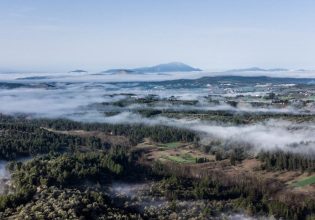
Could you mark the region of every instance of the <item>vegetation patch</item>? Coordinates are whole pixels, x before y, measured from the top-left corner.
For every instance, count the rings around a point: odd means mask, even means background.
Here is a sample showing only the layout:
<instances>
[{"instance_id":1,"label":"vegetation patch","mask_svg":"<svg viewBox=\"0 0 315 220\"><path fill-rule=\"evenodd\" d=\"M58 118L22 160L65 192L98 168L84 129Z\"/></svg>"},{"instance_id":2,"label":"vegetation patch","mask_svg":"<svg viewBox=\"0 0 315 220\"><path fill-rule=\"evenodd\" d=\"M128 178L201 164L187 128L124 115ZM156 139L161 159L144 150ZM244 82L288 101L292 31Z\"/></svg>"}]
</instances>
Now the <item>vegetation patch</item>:
<instances>
[{"instance_id":1,"label":"vegetation patch","mask_svg":"<svg viewBox=\"0 0 315 220\"><path fill-rule=\"evenodd\" d=\"M315 176L312 176L301 180L294 183L293 182L293 186L298 187L303 187L309 185L315 184Z\"/></svg>"},{"instance_id":2,"label":"vegetation patch","mask_svg":"<svg viewBox=\"0 0 315 220\"><path fill-rule=\"evenodd\" d=\"M176 148L182 145L182 143L180 142L171 142L169 143L168 143L160 145L159 146L163 148Z\"/></svg>"},{"instance_id":3,"label":"vegetation patch","mask_svg":"<svg viewBox=\"0 0 315 220\"><path fill-rule=\"evenodd\" d=\"M196 158L189 154L181 154L183 155L176 156L170 155L163 157L165 159L178 163L196 163Z\"/></svg>"}]
</instances>

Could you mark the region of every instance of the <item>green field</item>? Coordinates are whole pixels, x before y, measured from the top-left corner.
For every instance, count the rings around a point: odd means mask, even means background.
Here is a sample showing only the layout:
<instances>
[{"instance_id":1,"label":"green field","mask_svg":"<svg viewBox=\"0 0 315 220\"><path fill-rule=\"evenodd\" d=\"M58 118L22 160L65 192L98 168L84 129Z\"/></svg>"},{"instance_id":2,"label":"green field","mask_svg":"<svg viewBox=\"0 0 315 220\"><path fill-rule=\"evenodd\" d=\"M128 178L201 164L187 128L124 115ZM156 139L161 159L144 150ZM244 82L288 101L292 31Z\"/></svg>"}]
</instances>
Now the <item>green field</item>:
<instances>
[{"instance_id":1,"label":"green field","mask_svg":"<svg viewBox=\"0 0 315 220\"><path fill-rule=\"evenodd\" d=\"M159 145L160 147L167 148L177 148L178 147L183 143L179 142L172 142L168 143Z\"/></svg>"},{"instance_id":2,"label":"green field","mask_svg":"<svg viewBox=\"0 0 315 220\"><path fill-rule=\"evenodd\" d=\"M196 157L195 159L192 155L188 154L182 154L184 155L174 156L170 156L172 155L166 156L163 158L177 163L195 163L196 161Z\"/></svg>"},{"instance_id":3,"label":"green field","mask_svg":"<svg viewBox=\"0 0 315 220\"><path fill-rule=\"evenodd\" d=\"M293 186L298 187L303 187L309 185L315 184L315 176L311 176L311 177L306 178L297 182L293 183Z\"/></svg>"}]
</instances>

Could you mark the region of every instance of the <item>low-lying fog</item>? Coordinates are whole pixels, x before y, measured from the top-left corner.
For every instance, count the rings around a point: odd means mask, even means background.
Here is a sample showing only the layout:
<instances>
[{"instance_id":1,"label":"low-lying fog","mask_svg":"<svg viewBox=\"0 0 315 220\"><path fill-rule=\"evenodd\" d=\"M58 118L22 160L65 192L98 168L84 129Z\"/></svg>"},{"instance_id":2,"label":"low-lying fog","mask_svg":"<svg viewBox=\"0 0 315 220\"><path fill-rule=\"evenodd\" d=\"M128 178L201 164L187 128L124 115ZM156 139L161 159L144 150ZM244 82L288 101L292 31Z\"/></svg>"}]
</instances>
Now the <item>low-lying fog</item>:
<instances>
[{"instance_id":1,"label":"low-lying fog","mask_svg":"<svg viewBox=\"0 0 315 220\"><path fill-rule=\"evenodd\" d=\"M8 191L8 186L10 179L10 174L8 170L7 171L6 166L8 162L6 161L0 161L0 195L6 193L7 189Z\"/></svg>"},{"instance_id":2,"label":"low-lying fog","mask_svg":"<svg viewBox=\"0 0 315 220\"><path fill-rule=\"evenodd\" d=\"M250 102L235 106L219 101L214 104L205 99L210 95L215 95L220 98L235 97L241 95L247 95L250 99L270 93L270 88L259 88L259 92L251 91L235 92L233 85L226 83L219 93L214 92L214 86L188 88L176 85L173 89L170 84L166 87L161 84L133 82L125 83L116 83L100 82L96 80L95 75L81 75L73 77L73 74L61 75L55 75L59 79L55 81L51 78L37 78L38 74L33 78L25 79L26 75L20 74L14 75L0 74L0 112L7 114L27 114L37 117L49 117L53 118L62 117L79 121L92 122L123 123L141 123L151 125L164 125L188 128L202 133L202 142L206 144L212 140L220 140L225 147L244 144L252 146L256 150L270 150L281 149L293 152L310 153L315 153L315 129L313 123L297 123L279 120L269 120L253 124L238 126L194 119L178 119L159 116L146 118L133 111L139 109L164 109L180 111L200 110L207 111L234 111L256 113L278 113L299 114L306 111L310 114L315 114L314 104L303 108L291 106L283 107L264 106L256 107L252 106ZM153 94L160 98L169 98L174 97L178 100L197 100L198 104L174 104L159 102L151 106L144 103L132 103L125 106L115 106L110 103L124 100L131 96L135 98L145 97L149 94ZM106 116L105 111L118 111L115 116ZM85 82L73 83L79 79L86 78ZM66 78L69 82L57 82L62 78ZM279 91L288 89L287 85L282 86ZM163 79L163 77L155 75L149 77L156 77ZM11 84L6 84L7 80L11 80Z\"/></svg>"},{"instance_id":3,"label":"low-lying fog","mask_svg":"<svg viewBox=\"0 0 315 220\"><path fill-rule=\"evenodd\" d=\"M222 76L226 75L241 76L258 76L281 77L306 78L315 78L315 71L311 70L295 70L263 71L252 71L244 69L245 70L211 71L181 72L174 72L155 74L107 74L94 72L88 73L85 72L81 73L77 72L77 73L72 72L66 73L62 72L56 73L47 73L43 72L27 73L22 72L12 73L0 72L0 76L1 80L12 81L12 80L27 81L33 81L33 80L45 82L127 82L150 81L159 81L181 79L195 79L206 76Z\"/></svg>"},{"instance_id":4,"label":"low-lying fog","mask_svg":"<svg viewBox=\"0 0 315 220\"><path fill-rule=\"evenodd\" d=\"M173 73L149 74L115 74L93 73L0 73L1 80L11 81L16 80L20 82L28 82L32 81L43 82L101 82L105 83L112 82L128 82L151 81L162 81L166 80L187 79L196 79L205 76L213 75L212 73L206 72L171 72Z\"/></svg>"},{"instance_id":5,"label":"low-lying fog","mask_svg":"<svg viewBox=\"0 0 315 220\"><path fill-rule=\"evenodd\" d=\"M274 120L274 119L252 124L235 126L235 125L210 122L199 120L176 119L172 118L162 117L145 118L138 114L126 112L111 117L103 118L103 122L112 123L129 123L133 124L137 123L141 123L149 125L165 125L185 128L200 132L202 135L201 143L208 144L214 140L218 140L222 142L221 147L236 147L247 146L252 148L256 152L263 150L271 151L274 150L280 150L289 151L295 153L315 154L315 125L310 123L297 123L281 120Z\"/></svg>"},{"instance_id":6,"label":"low-lying fog","mask_svg":"<svg viewBox=\"0 0 315 220\"><path fill-rule=\"evenodd\" d=\"M166 199L167 198L154 196L150 194L150 182L144 183L135 183L113 182L109 188L109 194L112 199L116 201L120 201L121 205L125 207L131 207L141 212L144 212L144 210L160 210L160 212L170 207L171 202ZM206 200L177 200L176 203L178 216L186 216L187 219L190 214L197 215L204 209L207 202ZM272 217L259 216L251 217L241 213L222 213L216 217L213 217L213 219L245 220L274 220L274 218Z\"/></svg>"},{"instance_id":7,"label":"low-lying fog","mask_svg":"<svg viewBox=\"0 0 315 220\"><path fill-rule=\"evenodd\" d=\"M310 105L302 108L292 106L288 107L254 107L250 104L245 102L237 106L232 106L222 102L218 104L209 103L203 98L209 95L215 95L222 98L244 95L255 98L259 95L254 92L251 93L247 92L243 93L232 90L225 89L221 89L219 93L214 93L211 88L206 87L188 88L178 87L180 88L166 88L162 85L157 85L138 83L101 83L95 82L87 83L46 83L32 82L21 84L4 84L1 87L1 77L0 80L0 112L9 114L14 113L36 114L45 117L65 117L72 114L83 114L87 111L86 107L94 103L110 103L125 99L127 94L133 94L138 98L144 97L151 94L156 95L161 98L166 98L175 97L179 100L198 100L198 105L186 105L184 106L180 104L170 105L163 103L156 106L151 106L151 108L160 109L185 110L207 110L211 111L220 110L243 111L250 112L268 112L291 113L298 113L302 111L315 112L314 106ZM149 107L144 104L140 105L131 105L127 108L144 108ZM261 96L265 95L270 91L260 91L259 94ZM94 121L93 116L89 120Z\"/></svg>"}]
</instances>

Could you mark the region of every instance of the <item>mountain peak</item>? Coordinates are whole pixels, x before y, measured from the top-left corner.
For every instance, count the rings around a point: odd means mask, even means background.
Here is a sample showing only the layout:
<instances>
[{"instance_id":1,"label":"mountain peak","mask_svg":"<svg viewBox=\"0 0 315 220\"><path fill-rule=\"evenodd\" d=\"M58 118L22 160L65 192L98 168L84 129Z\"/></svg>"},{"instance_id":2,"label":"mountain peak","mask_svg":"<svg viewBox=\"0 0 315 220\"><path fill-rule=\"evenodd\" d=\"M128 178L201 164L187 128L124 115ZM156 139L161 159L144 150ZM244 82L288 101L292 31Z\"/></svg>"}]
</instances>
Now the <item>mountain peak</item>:
<instances>
[{"instance_id":1,"label":"mountain peak","mask_svg":"<svg viewBox=\"0 0 315 220\"><path fill-rule=\"evenodd\" d=\"M86 70L76 69L78 70L69 71L69 73L87 73L87 71Z\"/></svg>"},{"instance_id":2,"label":"mountain peak","mask_svg":"<svg viewBox=\"0 0 315 220\"><path fill-rule=\"evenodd\" d=\"M142 67L131 69L110 69L103 72L101 73L119 74L123 73L128 74L132 74L151 73L156 73L175 72L186 72L197 71L201 71L201 69L195 68L181 62L172 62L168 63L160 64L154 66L146 67Z\"/></svg>"},{"instance_id":3,"label":"mountain peak","mask_svg":"<svg viewBox=\"0 0 315 220\"><path fill-rule=\"evenodd\" d=\"M153 66L149 67L144 67L132 69L139 72L147 73L166 72L184 72L197 71L201 71L200 69L192 67L186 64L179 62L169 62L171 63L166 63Z\"/></svg>"},{"instance_id":4,"label":"mountain peak","mask_svg":"<svg viewBox=\"0 0 315 220\"><path fill-rule=\"evenodd\" d=\"M137 72L133 70L129 69L111 69L104 71L101 73L116 74L137 74Z\"/></svg>"},{"instance_id":5,"label":"mountain peak","mask_svg":"<svg viewBox=\"0 0 315 220\"><path fill-rule=\"evenodd\" d=\"M259 72L257 71L262 72L271 72L284 71L288 71L288 69L282 68L275 68L265 69L258 67L249 67L251 68L237 69L228 70L228 72L257 72L255 71Z\"/></svg>"}]
</instances>

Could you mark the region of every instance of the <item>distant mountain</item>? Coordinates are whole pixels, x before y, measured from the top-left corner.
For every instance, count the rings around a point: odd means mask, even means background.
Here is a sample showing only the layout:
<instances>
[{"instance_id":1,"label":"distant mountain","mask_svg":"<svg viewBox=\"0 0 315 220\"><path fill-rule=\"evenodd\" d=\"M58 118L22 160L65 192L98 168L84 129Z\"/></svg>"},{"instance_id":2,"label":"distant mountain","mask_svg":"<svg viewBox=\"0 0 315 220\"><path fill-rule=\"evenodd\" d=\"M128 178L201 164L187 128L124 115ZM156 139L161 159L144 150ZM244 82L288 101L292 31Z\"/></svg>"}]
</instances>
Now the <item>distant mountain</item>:
<instances>
[{"instance_id":1,"label":"distant mountain","mask_svg":"<svg viewBox=\"0 0 315 220\"><path fill-rule=\"evenodd\" d=\"M16 80L43 80L48 79L51 77L43 76L30 76L32 77L28 77L16 78Z\"/></svg>"},{"instance_id":2,"label":"distant mountain","mask_svg":"<svg viewBox=\"0 0 315 220\"><path fill-rule=\"evenodd\" d=\"M298 69L295 71L304 72L310 71L311 70L303 69Z\"/></svg>"},{"instance_id":3,"label":"distant mountain","mask_svg":"<svg viewBox=\"0 0 315 220\"><path fill-rule=\"evenodd\" d=\"M79 69L71 71L68 72L70 73L87 73L87 71Z\"/></svg>"},{"instance_id":4,"label":"distant mountain","mask_svg":"<svg viewBox=\"0 0 315 220\"><path fill-rule=\"evenodd\" d=\"M265 72L265 71L269 72L284 71L288 71L288 69L282 68L277 68L265 69L257 67L250 67L252 68L236 69L229 70L226 72L249 72L256 71Z\"/></svg>"},{"instance_id":5,"label":"distant mountain","mask_svg":"<svg viewBox=\"0 0 315 220\"><path fill-rule=\"evenodd\" d=\"M129 69L111 69L107 70L101 73L114 74L139 74L139 73L133 70Z\"/></svg>"},{"instance_id":6,"label":"distant mountain","mask_svg":"<svg viewBox=\"0 0 315 220\"><path fill-rule=\"evenodd\" d=\"M142 67L131 69L111 69L103 72L101 73L119 74L123 74L121 73L128 74L132 74L151 73L156 73L175 72L186 72L197 71L201 71L201 69L195 68L190 66L183 63L177 62L170 62L172 63L161 64L149 67Z\"/></svg>"},{"instance_id":7,"label":"distant mountain","mask_svg":"<svg viewBox=\"0 0 315 220\"><path fill-rule=\"evenodd\" d=\"M165 72L186 72L197 71L201 71L201 69L195 68L183 63L177 62L170 62L172 63L161 64L154 66L148 67L144 67L132 69L135 71L146 73L150 73Z\"/></svg>"}]
</instances>

